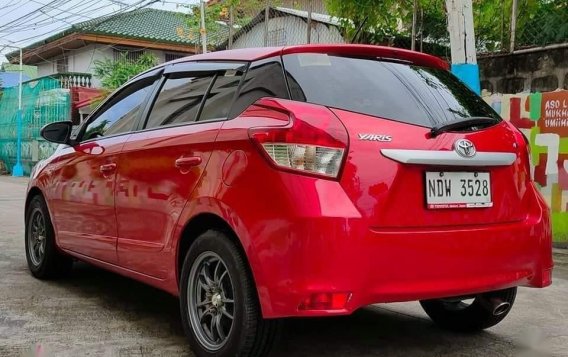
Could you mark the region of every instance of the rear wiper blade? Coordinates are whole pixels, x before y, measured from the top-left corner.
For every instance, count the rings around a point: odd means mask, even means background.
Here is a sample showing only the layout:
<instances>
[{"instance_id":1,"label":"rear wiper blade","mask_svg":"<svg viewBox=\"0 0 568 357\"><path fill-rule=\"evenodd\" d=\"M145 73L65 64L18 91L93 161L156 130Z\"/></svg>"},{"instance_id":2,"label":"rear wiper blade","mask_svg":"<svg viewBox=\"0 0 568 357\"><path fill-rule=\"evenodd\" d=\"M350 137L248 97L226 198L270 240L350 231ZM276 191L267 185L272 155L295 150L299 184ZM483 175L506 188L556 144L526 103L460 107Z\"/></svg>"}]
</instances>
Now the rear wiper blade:
<instances>
[{"instance_id":1,"label":"rear wiper blade","mask_svg":"<svg viewBox=\"0 0 568 357\"><path fill-rule=\"evenodd\" d=\"M471 117L467 118L462 118L438 124L431 129L431 136L434 137L442 133L450 131L454 131L474 127L480 126L485 127L490 126L499 122L499 119L490 117Z\"/></svg>"}]
</instances>

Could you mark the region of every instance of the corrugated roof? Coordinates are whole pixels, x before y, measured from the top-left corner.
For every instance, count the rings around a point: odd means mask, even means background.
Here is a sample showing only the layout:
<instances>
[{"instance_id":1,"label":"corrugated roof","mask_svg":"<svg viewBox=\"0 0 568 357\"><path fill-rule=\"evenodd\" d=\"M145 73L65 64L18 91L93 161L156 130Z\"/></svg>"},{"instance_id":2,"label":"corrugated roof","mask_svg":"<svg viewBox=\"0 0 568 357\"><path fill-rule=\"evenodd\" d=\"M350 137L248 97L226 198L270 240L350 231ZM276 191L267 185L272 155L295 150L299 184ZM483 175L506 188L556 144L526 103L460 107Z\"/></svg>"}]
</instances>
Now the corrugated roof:
<instances>
[{"instance_id":1,"label":"corrugated roof","mask_svg":"<svg viewBox=\"0 0 568 357\"><path fill-rule=\"evenodd\" d=\"M311 15L312 21L324 23L335 26L341 26L339 18L335 17L329 15L312 12ZM306 11L289 8L281 7L275 7L275 9L281 12L289 14L295 16L307 19L308 17L308 12Z\"/></svg>"},{"instance_id":2,"label":"corrugated roof","mask_svg":"<svg viewBox=\"0 0 568 357\"><path fill-rule=\"evenodd\" d=\"M76 32L101 34L132 38L151 40L174 43L181 43L194 44L199 41L199 36L193 39L188 36L187 26L184 17L188 16L184 13L152 9L141 9L139 10L98 18L76 24L71 27Z\"/></svg>"},{"instance_id":3,"label":"corrugated roof","mask_svg":"<svg viewBox=\"0 0 568 357\"><path fill-rule=\"evenodd\" d=\"M0 88L6 88L15 86L19 85L19 73L5 72L0 72ZM26 81L30 79L27 75L23 74L22 77L22 81Z\"/></svg>"},{"instance_id":4,"label":"corrugated roof","mask_svg":"<svg viewBox=\"0 0 568 357\"><path fill-rule=\"evenodd\" d=\"M23 71L24 75L25 75L31 79L36 78L38 75L37 66L23 65ZM4 72L19 73L19 68L20 70L19 64L15 64L7 63L7 62L2 64L2 71Z\"/></svg>"},{"instance_id":5,"label":"corrugated roof","mask_svg":"<svg viewBox=\"0 0 568 357\"><path fill-rule=\"evenodd\" d=\"M154 9L139 9L132 11L113 15L105 16L75 24L65 30L54 35L25 47L24 50L36 48L68 35L76 33L89 34L97 34L136 39L151 40L159 43L188 44L194 45L199 43L199 33L191 37L184 17L188 15L183 13ZM17 55L17 51L5 55L9 58L13 57Z\"/></svg>"},{"instance_id":6,"label":"corrugated roof","mask_svg":"<svg viewBox=\"0 0 568 357\"><path fill-rule=\"evenodd\" d=\"M308 19L308 12L284 7L270 7L269 18L273 18L287 16L299 17L304 19ZM241 27L234 35L233 41L236 41L241 36L245 34L258 24L265 21L265 11L261 10L257 15L246 24ZM312 21L318 22L337 27L341 27L340 21L338 18L323 14L312 12ZM226 39L224 42L220 42L220 47L224 48L228 45Z\"/></svg>"}]
</instances>

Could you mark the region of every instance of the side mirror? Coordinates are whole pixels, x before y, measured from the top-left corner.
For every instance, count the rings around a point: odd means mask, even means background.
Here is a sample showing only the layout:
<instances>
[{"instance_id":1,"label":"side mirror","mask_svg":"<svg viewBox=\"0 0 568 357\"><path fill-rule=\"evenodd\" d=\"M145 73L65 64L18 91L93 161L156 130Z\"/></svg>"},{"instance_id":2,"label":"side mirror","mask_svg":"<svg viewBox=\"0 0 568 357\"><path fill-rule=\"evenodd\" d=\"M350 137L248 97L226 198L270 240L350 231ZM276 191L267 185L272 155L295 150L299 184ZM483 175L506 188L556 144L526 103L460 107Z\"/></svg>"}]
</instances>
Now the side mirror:
<instances>
[{"instance_id":1,"label":"side mirror","mask_svg":"<svg viewBox=\"0 0 568 357\"><path fill-rule=\"evenodd\" d=\"M40 131L40 135L46 140L50 142L61 144L71 144L71 138L72 125L73 125L71 121L61 121L59 122L55 122L45 125Z\"/></svg>"}]
</instances>

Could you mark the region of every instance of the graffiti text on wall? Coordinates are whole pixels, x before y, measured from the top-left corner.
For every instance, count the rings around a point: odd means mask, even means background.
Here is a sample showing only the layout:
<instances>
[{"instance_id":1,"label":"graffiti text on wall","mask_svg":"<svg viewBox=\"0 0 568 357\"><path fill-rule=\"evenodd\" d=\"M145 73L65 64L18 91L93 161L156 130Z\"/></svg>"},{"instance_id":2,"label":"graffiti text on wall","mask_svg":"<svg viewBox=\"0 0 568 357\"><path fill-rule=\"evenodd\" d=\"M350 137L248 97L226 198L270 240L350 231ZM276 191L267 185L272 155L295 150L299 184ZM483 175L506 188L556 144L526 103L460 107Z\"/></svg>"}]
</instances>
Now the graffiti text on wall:
<instances>
[{"instance_id":1,"label":"graffiti text on wall","mask_svg":"<svg viewBox=\"0 0 568 357\"><path fill-rule=\"evenodd\" d=\"M554 240L558 242L568 242L568 91L554 91L556 92L512 94L494 94L484 98L504 119L509 121L522 130L529 139L531 146L531 159L533 166L533 177L551 208L553 225Z\"/></svg>"}]
</instances>

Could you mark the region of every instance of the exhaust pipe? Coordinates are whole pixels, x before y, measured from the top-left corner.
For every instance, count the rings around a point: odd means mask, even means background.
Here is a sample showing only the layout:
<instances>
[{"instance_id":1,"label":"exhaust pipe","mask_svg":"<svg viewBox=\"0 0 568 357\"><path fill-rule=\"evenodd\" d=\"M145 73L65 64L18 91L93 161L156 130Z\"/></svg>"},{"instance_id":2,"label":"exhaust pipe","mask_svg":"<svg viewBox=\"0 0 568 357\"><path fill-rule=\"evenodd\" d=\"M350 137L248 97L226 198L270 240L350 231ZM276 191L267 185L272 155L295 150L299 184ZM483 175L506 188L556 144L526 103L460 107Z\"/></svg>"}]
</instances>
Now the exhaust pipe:
<instances>
[{"instance_id":1,"label":"exhaust pipe","mask_svg":"<svg viewBox=\"0 0 568 357\"><path fill-rule=\"evenodd\" d=\"M479 297L479 302L495 316L499 316L504 314L508 312L511 306L510 303L499 298L489 298Z\"/></svg>"}]
</instances>

